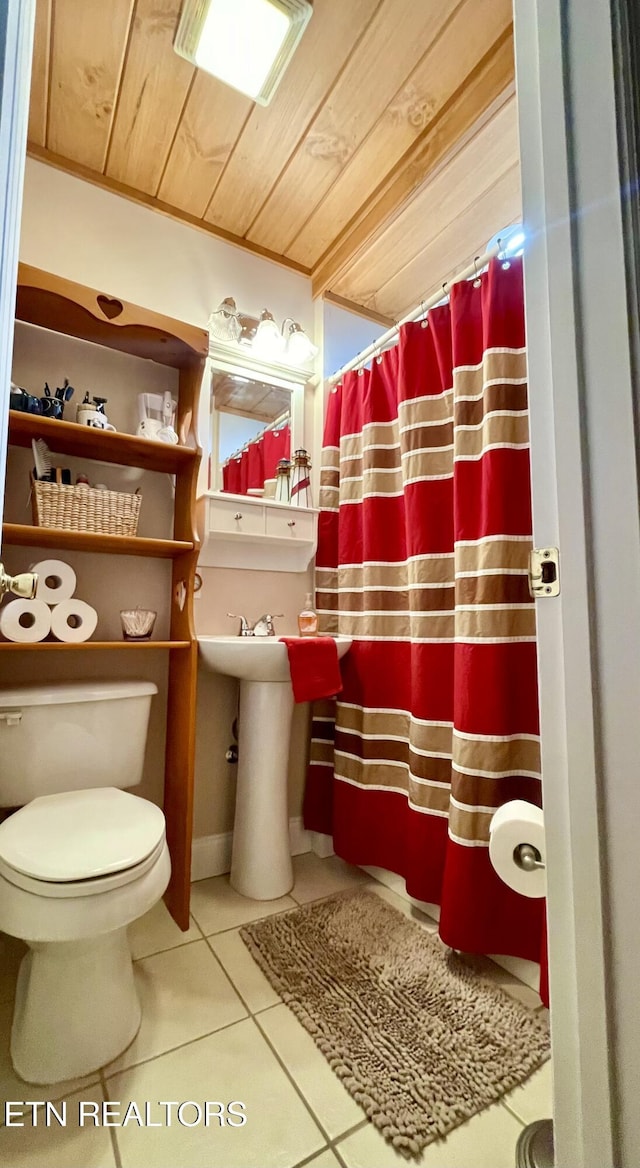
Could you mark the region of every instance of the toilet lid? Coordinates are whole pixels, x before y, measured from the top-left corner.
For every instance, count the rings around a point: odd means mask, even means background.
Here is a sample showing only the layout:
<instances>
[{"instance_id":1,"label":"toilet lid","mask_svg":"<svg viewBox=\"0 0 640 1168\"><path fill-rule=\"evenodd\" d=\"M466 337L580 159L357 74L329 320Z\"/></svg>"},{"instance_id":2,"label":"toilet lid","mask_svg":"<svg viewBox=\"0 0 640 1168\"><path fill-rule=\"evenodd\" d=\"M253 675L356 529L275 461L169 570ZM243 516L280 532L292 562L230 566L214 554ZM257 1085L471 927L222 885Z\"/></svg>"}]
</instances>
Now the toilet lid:
<instances>
[{"instance_id":1,"label":"toilet lid","mask_svg":"<svg viewBox=\"0 0 640 1168\"><path fill-rule=\"evenodd\" d=\"M93 790L73 791L37 798L0 824L0 859L15 870L39 880L55 882L89 879L124 870L140 863L157 847L164 834L165 823L162 811L155 804L115 788L98 788Z\"/></svg>"}]
</instances>

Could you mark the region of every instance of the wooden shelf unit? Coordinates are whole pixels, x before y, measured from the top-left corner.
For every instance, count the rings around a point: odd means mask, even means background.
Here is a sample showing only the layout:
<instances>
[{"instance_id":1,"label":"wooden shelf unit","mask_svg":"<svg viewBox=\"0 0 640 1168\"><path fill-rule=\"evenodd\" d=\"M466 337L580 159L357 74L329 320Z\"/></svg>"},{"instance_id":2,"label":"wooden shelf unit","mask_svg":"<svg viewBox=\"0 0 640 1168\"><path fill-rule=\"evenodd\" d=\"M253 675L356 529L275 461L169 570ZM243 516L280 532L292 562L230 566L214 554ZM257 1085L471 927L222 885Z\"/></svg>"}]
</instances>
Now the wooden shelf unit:
<instances>
[{"instance_id":1,"label":"wooden shelf unit","mask_svg":"<svg viewBox=\"0 0 640 1168\"><path fill-rule=\"evenodd\" d=\"M195 542L144 538L136 536L131 537L84 532L78 532L37 526L7 523L2 525L3 543L16 546L34 546L86 552L166 558L172 558L193 550Z\"/></svg>"},{"instance_id":2,"label":"wooden shelf unit","mask_svg":"<svg viewBox=\"0 0 640 1168\"><path fill-rule=\"evenodd\" d=\"M198 458L198 451L194 448L157 442L123 433L100 430L70 422L52 419L36 415L10 410L9 415L9 444L30 448L32 439L43 438L54 453L64 453L121 465L134 466L147 470L177 474Z\"/></svg>"},{"instance_id":3,"label":"wooden shelf unit","mask_svg":"<svg viewBox=\"0 0 640 1168\"><path fill-rule=\"evenodd\" d=\"M193 596L199 546L195 513L196 481L201 454L195 429L200 388L208 354L208 335L204 330L163 316L29 266L19 264L16 315L20 321L175 368L178 372L177 446L169 446L121 433L101 432L71 423L10 411L9 443L28 447L34 437L43 437L53 451L175 475L173 540L163 540L96 535L18 524L3 525L3 540L8 544L111 554L172 558L172 568L169 640L153 642L97 641L76 644L43 642L33 645L2 644L2 652L71 652L169 650L164 799L167 837L173 873L164 900L181 929L189 928L190 883L196 710L197 644L193 619Z\"/></svg>"},{"instance_id":4,"label":"wooden shelf unit","mask_svg":"<svg viewBox=\"0 0 640 1168\"><path fill-rule=\"evenodd\" d=\"M76 644L56 641L45 641L28 644L6 642L0 646L0 652L31 651L73 651L118 650L123 649L131 651L157 649L181 650L190 648L190 641L152 641L126 641L89 641Z\"/></svg>"}]
</instances>

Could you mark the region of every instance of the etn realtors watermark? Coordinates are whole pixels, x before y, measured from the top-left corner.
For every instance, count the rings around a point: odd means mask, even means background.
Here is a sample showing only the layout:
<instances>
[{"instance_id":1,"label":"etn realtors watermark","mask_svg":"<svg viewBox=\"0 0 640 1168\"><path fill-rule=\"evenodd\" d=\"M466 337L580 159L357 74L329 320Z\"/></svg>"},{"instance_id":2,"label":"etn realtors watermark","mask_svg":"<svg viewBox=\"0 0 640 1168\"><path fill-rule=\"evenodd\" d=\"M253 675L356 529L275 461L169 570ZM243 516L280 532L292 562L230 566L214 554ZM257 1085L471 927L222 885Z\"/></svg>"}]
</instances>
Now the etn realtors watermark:
<instances>
[{"instance_id":1,"label":"etn realtors watermark","mask_svg":"<svg viewBox=\"0 0 640 1168\"><path fill-rule=\"evenodd\" d=\"M3 1105L5 1127L64 1127L68 1126L89 1127L163 1127L180 1126L190 1128L199 1126L210 1127L242 1127L247 1123L246 1106L242 1101L221 1102L217 1101L153 1101L135 1102L82 1100L70 1107L65 1099L54 1104L47 1101L5 1101Z\"/></svg>"}]
</instances>

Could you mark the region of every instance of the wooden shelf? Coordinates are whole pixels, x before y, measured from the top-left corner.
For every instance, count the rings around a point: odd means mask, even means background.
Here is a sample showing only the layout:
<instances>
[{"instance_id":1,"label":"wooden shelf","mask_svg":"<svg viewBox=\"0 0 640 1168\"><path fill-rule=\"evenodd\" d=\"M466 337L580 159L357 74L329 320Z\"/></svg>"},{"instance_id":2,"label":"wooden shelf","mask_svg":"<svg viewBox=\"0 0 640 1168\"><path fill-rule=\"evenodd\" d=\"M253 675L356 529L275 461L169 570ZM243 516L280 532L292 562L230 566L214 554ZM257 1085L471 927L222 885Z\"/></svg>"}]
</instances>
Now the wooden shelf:
<instances>
[{"instance_id":1,"label":"wooden shelf","mask_svg":"<svg viewBox=\"0 0 640 1168\"><path fill-rule=\"evenodd\" d=\"M117 432L103 431L71 422L56 420L36 415L10 410L9 415L9 444L30 448L32 439L43 438L53 453L64 453L121 465L134 466L146 470L177 474L198 459L198 451L188 447L171 445Z\"/></svg>"},{"instance_id":2,"label":"wooden shelf","mask_svg":"<svg viewBox=\"0 0 640 1168\"><path fill-rule=\"evenodd\" d=\"M90 641L79 643L66 643L54 641L46 641L24 644L25 643L0 642L0 652L7 651L56 651L115 650L142 650L165 649L173 650L188 649L191 643L187 641L151 641L138 642L126 641Z\"/></svg>"},{"instance_id":3,"label":"wooden shelf","mask_svg":"<svg viewBox=\"0 0 640 1168\"><path fill-rule=\"evenodd\" d=\"M3 543L15 546L31 546L80 551L149 557L167 558L171 559L193 550L194 546L192 542L97 534L88 532L77 532L60 529L18 524L6 523L2 527Z\"/></svg>"}]
</instances>

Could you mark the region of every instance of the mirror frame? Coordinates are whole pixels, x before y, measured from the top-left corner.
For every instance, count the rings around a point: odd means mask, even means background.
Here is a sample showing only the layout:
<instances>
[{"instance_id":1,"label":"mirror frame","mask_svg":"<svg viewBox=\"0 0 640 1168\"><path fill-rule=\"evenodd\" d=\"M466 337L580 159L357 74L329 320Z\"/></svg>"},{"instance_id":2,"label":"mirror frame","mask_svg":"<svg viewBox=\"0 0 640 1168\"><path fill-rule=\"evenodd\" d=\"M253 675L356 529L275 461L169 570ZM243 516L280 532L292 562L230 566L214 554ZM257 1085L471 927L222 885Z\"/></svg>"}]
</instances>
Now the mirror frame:
<instances>
[{"instance_id":1,"label":"mirror frame","mask_svg":"<svg viewBox=\"0 0 640 1168\"><path fill-rule=\"evenodd\" d=\"M219 445L219 413L213 407L213 376L218 372L235 374L264 382L291 391L291 451L305 446L304 423L304 407L305 389L313 377L313 371L276 362L268 362L257 359L247 350L238 346L210 339L209 348L208 374L209 380L209 444L210 470L208 491L219 493L224 493L226 497L238 497L222 491L222 465L218 457Z\"/></svg>"}]
</instances>

